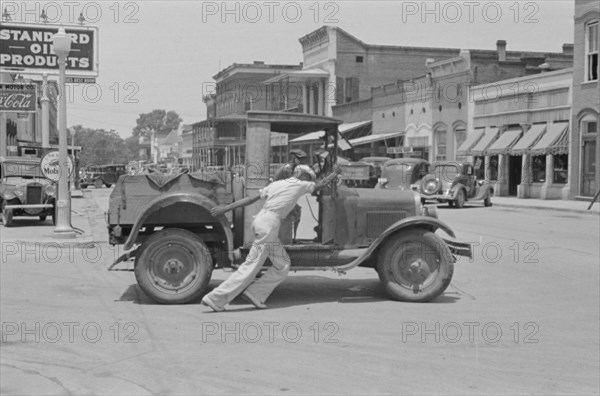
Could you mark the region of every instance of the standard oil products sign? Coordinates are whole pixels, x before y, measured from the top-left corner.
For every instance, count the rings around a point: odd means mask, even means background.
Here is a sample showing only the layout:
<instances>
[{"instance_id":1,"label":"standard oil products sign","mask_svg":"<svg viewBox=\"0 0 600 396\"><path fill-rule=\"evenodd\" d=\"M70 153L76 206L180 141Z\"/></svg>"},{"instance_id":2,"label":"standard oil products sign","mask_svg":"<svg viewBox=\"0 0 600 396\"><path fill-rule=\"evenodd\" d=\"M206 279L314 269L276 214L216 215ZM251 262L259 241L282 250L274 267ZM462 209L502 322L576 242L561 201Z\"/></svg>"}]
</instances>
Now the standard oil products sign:
<instances>
[{"instance_id":1,"label":"standard oil products sign","mask_svg":"<svg viewBox=\"0 0 600 396\"><path fill-rule=\"evenodd\" d=\"M35 112L37 108L37 90L35 84L12 84L0 83L0 111L5 112L18 112L20 113Z\"/></svg>"},{"instance_id":2,"label":"standard oil products sign","mask_svg":"<svg viewBox=\"0 0 600 396\"><path fill-rule=\"evenodd\" d=\"M53 50L52 39L60 26L18 23L3 23L0 27L0 67L5 68L45 71L58 70L58 60ZM65 30L72 40L71 50L67 58L66 67L68 74L75 75L98 76L97 67L98 63L97 54L98 48L97 44L98 36L96 27L80 26L66 26Z\"/></svg>"}]
</instances>

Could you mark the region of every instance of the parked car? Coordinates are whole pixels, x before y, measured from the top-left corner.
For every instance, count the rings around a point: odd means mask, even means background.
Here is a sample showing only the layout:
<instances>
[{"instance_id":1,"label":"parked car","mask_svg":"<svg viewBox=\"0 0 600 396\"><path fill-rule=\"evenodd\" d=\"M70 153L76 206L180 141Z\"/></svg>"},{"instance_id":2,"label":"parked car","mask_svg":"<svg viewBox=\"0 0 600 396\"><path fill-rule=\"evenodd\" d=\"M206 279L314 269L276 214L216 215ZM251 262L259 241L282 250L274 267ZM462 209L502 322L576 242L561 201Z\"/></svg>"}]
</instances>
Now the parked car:
<instances>
[{"instance_id":1,"label":"parked car","mask_svg":"<svg viewBox=\"0 0 600 396\"><path fill-rule=\"evenodd\" d=\"M484 206L492 206L491 198L494 192L493 188L489 182L484 180L477 180L474 169L473 164L466 162L447 162L435 162L430 167L430 173L425 176L421 182L420 191L423 200L436 200L442 203L447 203L450 207L455 206L458 208L462 208L467 200L483 200Z\"/></svg>"},{"instance_id":2,"label":"parked car","mask_svg":"<svg viewBox=\"0 0 600 396\"><path fill-rule=\"evenodd\" d=\"M180 304L198 299L207 291L213 269L235 267L245 259L255 235L250 229L251 218L260 210L260 205L246 206L224 216L213 217L210 211L213 207L242 199L248 194L254 194L268 182L258 177L248 179L245 185L229 171L208 174L192 173L182 175L168 182L151 181L152 175L122 176L111 193L107 218L109 244L122 245L125 252L109 269L122 261L134 259L134 271L138 284L147 295L159 303ZM314 235L285 245L293 269L331 269L341 274L358 266L375 268L388 294L395 299L414 302L430 301L440 295L450 284L454 269L455 255L471 256L471 245L456 241L452 229L437 218L436 206L422 207L418 193L412 191L351 188L334 182L317 193L317 224ZM300 126L304 132L324 130L334 138L337 134L338 120L308 114L248 112L248 124L253 117L269 125L276 132L297 131ZM322 162L324 173L331 172L331 164L338 162L335 141ZM248 135L247 152L259 152L261 141ZM442 238L436 230L444 231L451 239Z\"/></svg>"},{"instance_id":3,"label":"parked car","mask_svg":"<svg viewBox=\"0 0 600 396\"><path fill-rule=\"evenodd\" d=\"M89 185L93 185L97 188L102 188L102 186L110 187L115 184L120 176L127 173L127 164L113 164L109 165L99 165L86 167L82 172L82 176L79 183L80 189L86 189Z\"/></svg>"},{"instance_id":4,"label":"parked car","mask_svg":"<svg viewBox=\"0 0 600 396\"><path fill-rule=\"evenodd\" d=\"M55 203L56 185L41 174L39 158L11 157L0 157L0 195L1 219L6 227L13 225L13 216L23 216L38 217L40 221L45 221L49 214L55 224Z\"/></svg>"},{"instance_id":5,"label":"parked car","mask_svg":"<svg viewBox=\"0 0 600 396\"><path fill-rule=\"evenodd\" d=\"M429 162L423 159L411 158L400 158L389 160L382 165L382 171L381 176L378 180L377 188L410 190L419 192L421 181L425 175L429 173Z\"/></svg>"}]
</instances>

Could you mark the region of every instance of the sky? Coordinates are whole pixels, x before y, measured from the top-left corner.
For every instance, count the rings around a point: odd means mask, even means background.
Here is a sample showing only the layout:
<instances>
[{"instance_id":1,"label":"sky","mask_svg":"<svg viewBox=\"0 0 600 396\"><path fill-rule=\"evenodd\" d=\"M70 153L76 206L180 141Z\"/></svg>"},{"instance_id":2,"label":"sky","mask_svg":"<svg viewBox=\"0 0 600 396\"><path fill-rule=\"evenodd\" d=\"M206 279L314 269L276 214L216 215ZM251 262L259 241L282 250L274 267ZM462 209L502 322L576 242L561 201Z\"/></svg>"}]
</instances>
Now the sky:
<instances>
[{"instance_id":1,"label":"sky","mask_svg":"<svg viewBox=\"0 0 600 396\"><path fill-rule=\"evenodd\" d=\"M220 1L114 1L59 1L48 2L2 1L2 7L10 12L13 22L38 22L41 9L46 9L49 19L56 24L76 24L81 12L86 19L86 24L99 27L99 74L93 87L81 84L70 87L67 110L67 125L118 131L122 138L130 137L139 115L156 109L175 110L187 125L205 119L206 112L202 97L211 90L214 75L231 64L263 61L268 64L297 64L302 61L302 48L298 39L324 25L340 27L367 44L473 49L496 49L496 40L507 40L507 50L562 52L562 43L573 43L574 2L557 0L527 1L265 1L224 2Z\"/></svg>"}]
</instances>

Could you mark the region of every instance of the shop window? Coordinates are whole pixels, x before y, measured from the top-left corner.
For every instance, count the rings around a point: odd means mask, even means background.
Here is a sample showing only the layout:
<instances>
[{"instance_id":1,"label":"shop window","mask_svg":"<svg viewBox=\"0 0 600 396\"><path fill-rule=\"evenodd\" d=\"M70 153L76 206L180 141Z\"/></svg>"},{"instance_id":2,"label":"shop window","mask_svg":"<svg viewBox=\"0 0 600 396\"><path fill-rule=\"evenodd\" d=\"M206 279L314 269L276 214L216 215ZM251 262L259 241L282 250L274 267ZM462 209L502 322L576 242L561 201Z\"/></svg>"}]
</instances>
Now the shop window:
<instances>
[{"instance_id":1,"label":"shop window","mask_svg":"<svg viewBox=\"0 0 600 396\"><path fill-rule=\"evenodd\" d=\"M492 156L490 156L489 169L488 167L489 176L489 180L492 181L497 181L498 179L498 167L499 157L496 155Z\"/></svg>"},{"instance_id":2,"label":"shop window","mask_svg":"<svg viewBox=\"0 0 600 396\"><path fill-rule=\"evenodd\" d=\"M568 154L562 154L560 155L554 155L553 158L554 163L553 180L554 183L568 183Z\"/></svg>"},{"instance_id":3,"label":"shop window","mask_svg":"<svg viewBox=\"0 0 600 396\"><path fill-rule=\"evenodd\" d=\"M436 159L438 161L442 161L446 160L447 156L447 135L446 130L439 130L441 131L436 131L435 138L436 136L436 142L437 150Z\"/></svg>"},{"instance_id":4,"label":"shop window","mask_svg":"<svg viewBox=\"0 0 600 396\"><path fill-rule=\"evenodd\" d=\"M598 63L599 45L598 41L599 33L598 27L599 25L597 20L586 25L586 43L585 47L586 57L585 61L586 73L586 81L598 81Z\"/></svg>"},{"instance_id":5,"label":"shop window","mask_svg":"<svg viewBox=\"0 0 600 396\"><path fill-rule=\"evenodd\" d=\"M537 183L542 183L546 181L546 158L545 154L540 156L534 156L532 159L532 182Z\"/></svg>"},{"instance_id":6,"label":"shop window","mask_svg":"<svg viewBox=\"0 0 600 396\"><path fill-rule=\"evenodd\" d=\"M355 61L356 59L356 63L363 63L363 56L356 56Z\"/></svg>"}]
</instances>

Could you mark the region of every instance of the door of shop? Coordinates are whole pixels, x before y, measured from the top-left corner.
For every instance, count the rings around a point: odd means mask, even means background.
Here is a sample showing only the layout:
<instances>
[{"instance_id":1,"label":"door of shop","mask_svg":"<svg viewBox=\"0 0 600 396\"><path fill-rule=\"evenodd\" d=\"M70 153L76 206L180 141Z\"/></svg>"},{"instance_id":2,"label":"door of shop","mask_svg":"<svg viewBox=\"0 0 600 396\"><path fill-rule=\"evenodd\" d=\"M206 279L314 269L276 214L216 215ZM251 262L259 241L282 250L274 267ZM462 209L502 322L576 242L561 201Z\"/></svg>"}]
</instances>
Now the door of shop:
<instances>
[{"instance_id":1,"label":"door of shop","mask_svg":"<svg viewBox=\"0 0 600 396\"><path fill-rule=\"evenodd\" d=\"M508 155L509 161L508 184L508 196L517 196L517 186L521 183L522 161L522 156L512 156Z\"/></svg>"},{"instance_id":2,"label":"door of shop","mask_svg":"<svg viewBox=\"0 0 600 396\"><path fill-rule=\"evenodd\" d=\"M597 189L596 182L596 140L585 140L583 148L583 161L582 166L583 170L582 185L582 190L581 192L583 196L593 196Z\"/></svg>"}]
</instances>

